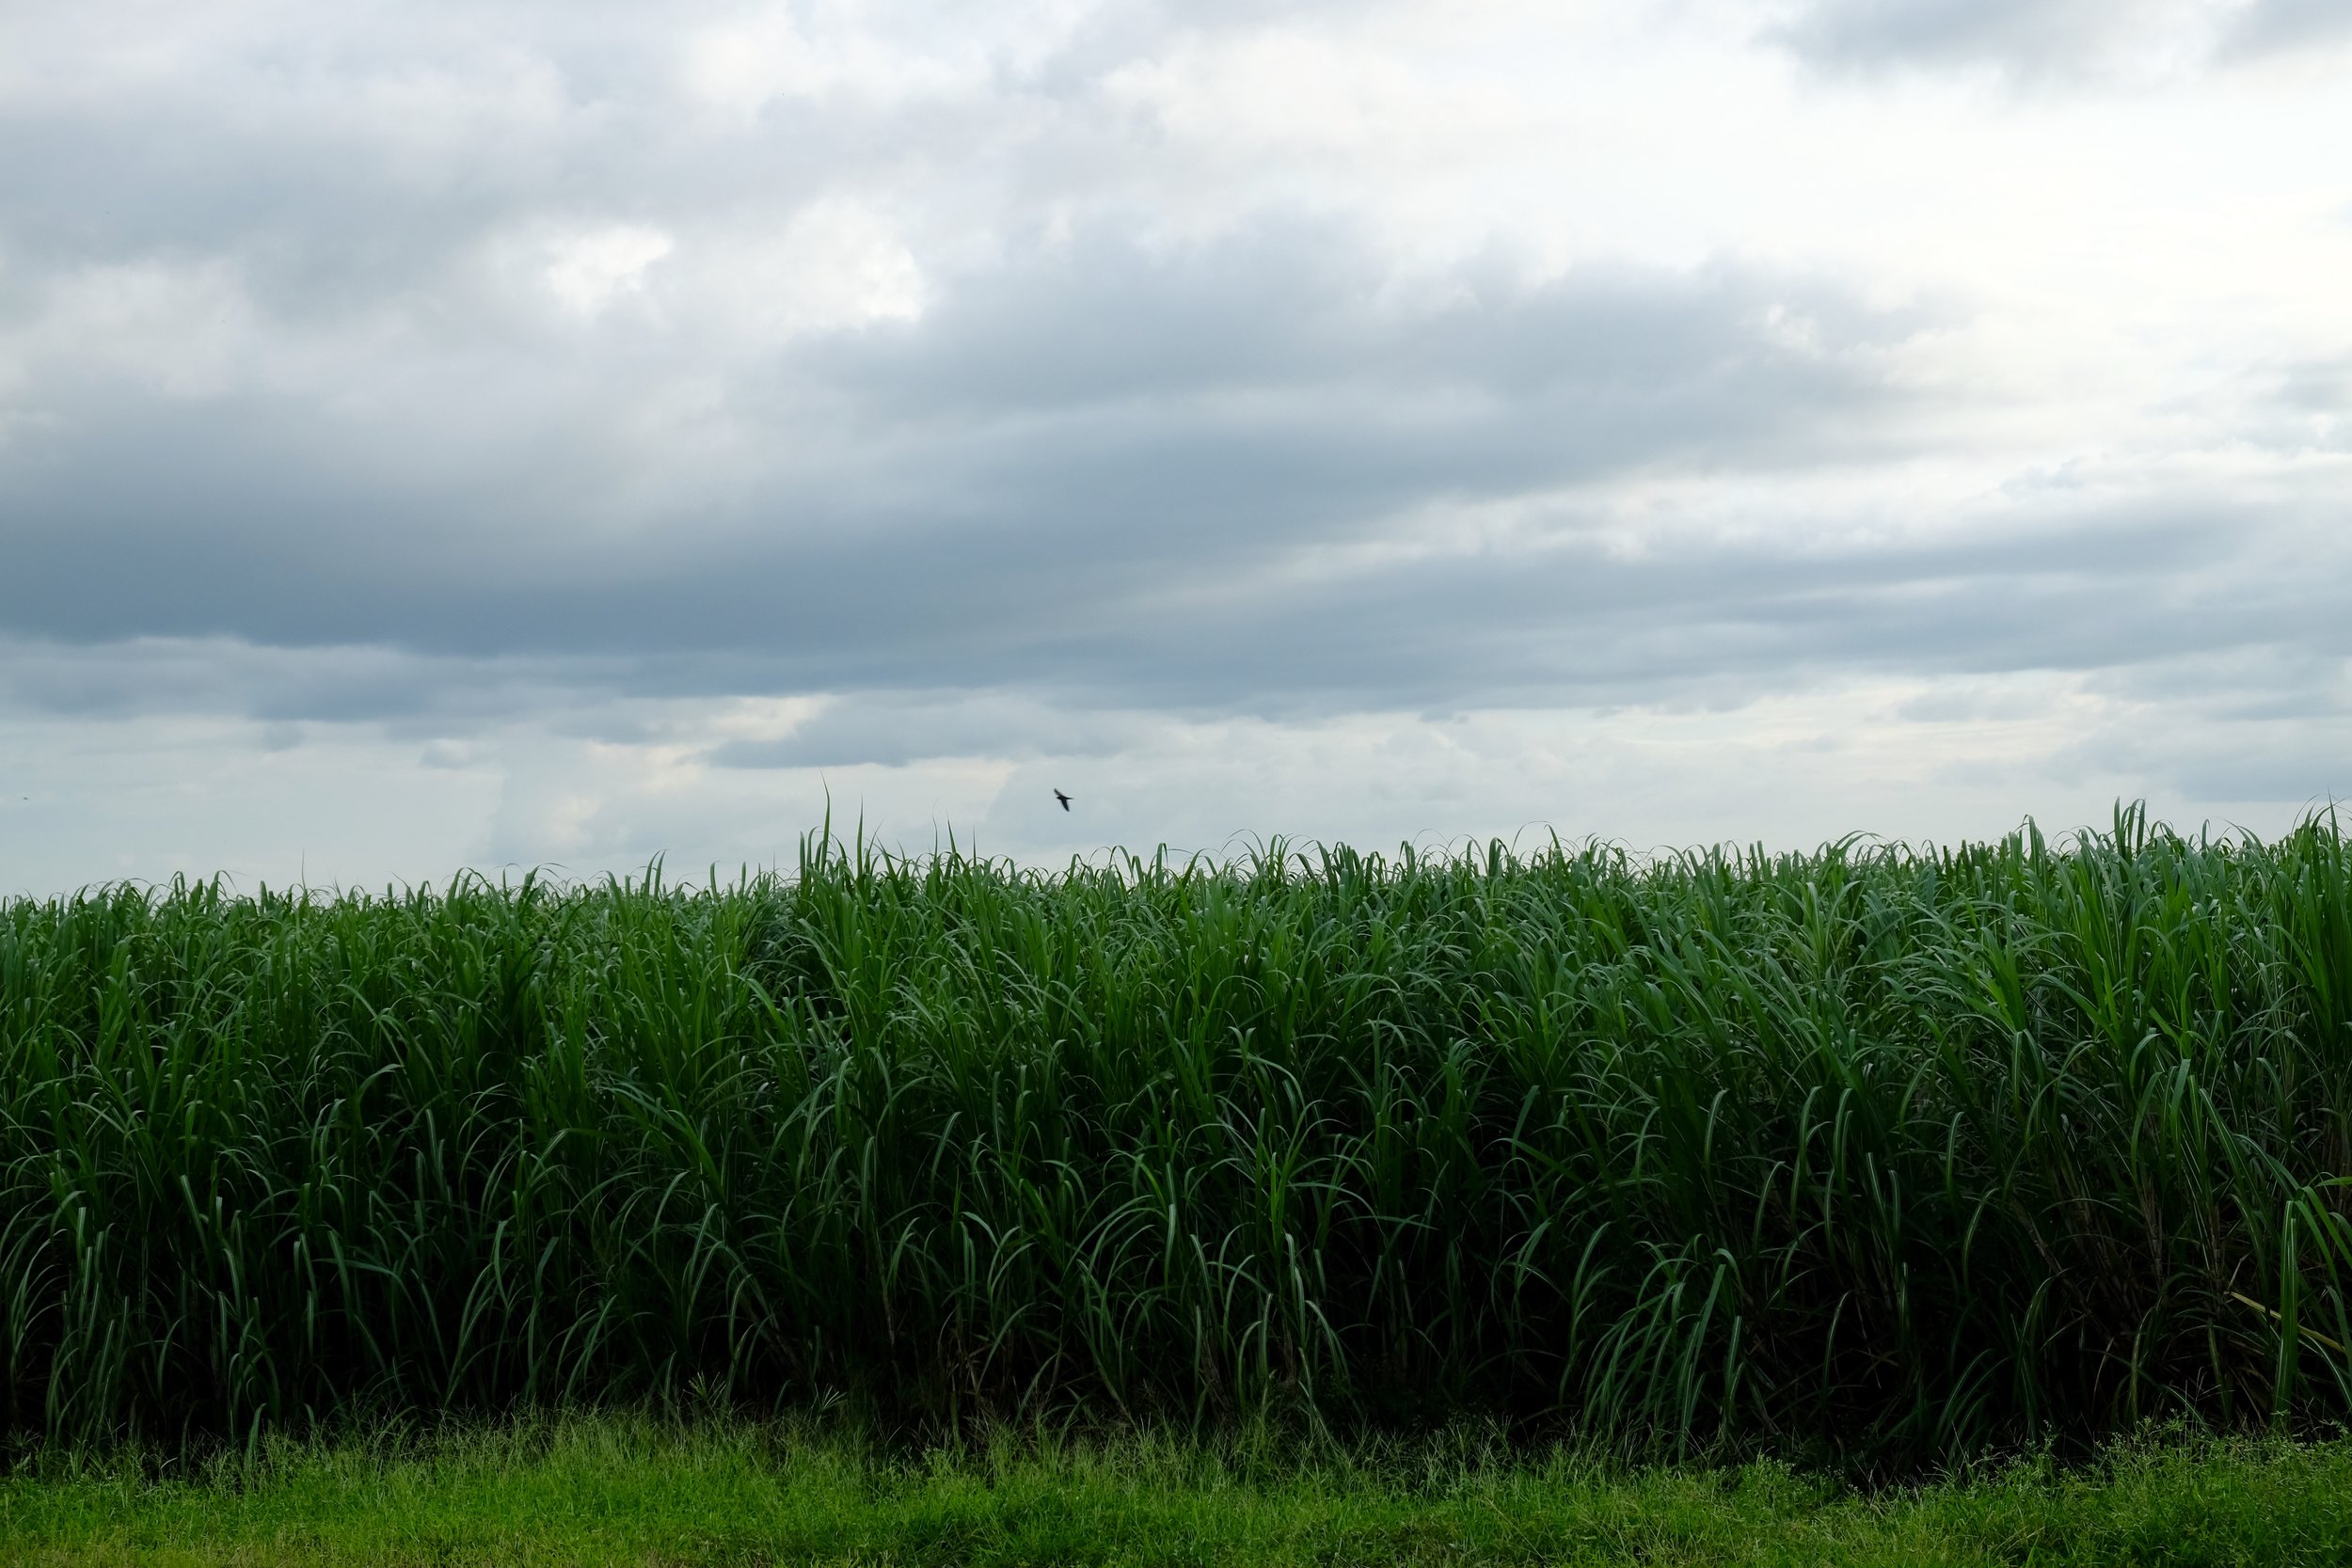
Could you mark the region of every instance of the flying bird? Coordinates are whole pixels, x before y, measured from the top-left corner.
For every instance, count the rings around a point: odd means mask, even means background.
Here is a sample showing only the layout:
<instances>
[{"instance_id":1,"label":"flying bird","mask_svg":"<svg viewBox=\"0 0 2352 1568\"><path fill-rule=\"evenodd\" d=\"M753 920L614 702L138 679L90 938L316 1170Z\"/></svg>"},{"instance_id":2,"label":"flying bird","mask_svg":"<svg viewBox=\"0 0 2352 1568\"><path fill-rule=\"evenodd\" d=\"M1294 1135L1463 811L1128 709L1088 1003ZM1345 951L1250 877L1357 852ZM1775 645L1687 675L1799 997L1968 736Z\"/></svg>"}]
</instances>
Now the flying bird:
<instances>
[{"instance_id":1,"label":"flying bird","mask_svg":"<svg viewBox=\"0 0 2352 1568\"><path fill-rule=\"evenodd\" d=\"M1065 813L1070 811L1073 798L1057 788L1052 792Z\"/></svg>"}]
</instances>

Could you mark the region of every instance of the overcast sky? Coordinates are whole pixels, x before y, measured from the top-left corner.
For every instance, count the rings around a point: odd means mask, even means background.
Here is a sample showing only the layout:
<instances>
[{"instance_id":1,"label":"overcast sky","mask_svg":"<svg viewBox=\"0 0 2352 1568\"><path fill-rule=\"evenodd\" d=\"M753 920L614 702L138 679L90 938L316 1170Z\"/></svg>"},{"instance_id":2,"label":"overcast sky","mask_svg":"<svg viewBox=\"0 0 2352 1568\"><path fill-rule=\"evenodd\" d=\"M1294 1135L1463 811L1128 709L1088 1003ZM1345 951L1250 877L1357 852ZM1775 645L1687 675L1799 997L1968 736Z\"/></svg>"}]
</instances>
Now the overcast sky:
<instances>
[{"instance_id":1,"label":"overcast sky","mask_svg":"<svg viewBox=\"0 0 2352 1568\"><path fill-rule=\"evenodd\" d=\"M2123 797L2178 821L2277 830L2352 787L2352 5L2331 0L1620 0L1368 5L1089 0L793 5L92 0L0 7L0 892L228 870L245 883L438 878L461 866L785 863L826 806L914 849L946 837L1041 863L1114 845L1219 849L1253 832L1389 847L1494 836L1805 847L1851 831L1939 840L2099 820Z\"/></svg>"}]
</instances>

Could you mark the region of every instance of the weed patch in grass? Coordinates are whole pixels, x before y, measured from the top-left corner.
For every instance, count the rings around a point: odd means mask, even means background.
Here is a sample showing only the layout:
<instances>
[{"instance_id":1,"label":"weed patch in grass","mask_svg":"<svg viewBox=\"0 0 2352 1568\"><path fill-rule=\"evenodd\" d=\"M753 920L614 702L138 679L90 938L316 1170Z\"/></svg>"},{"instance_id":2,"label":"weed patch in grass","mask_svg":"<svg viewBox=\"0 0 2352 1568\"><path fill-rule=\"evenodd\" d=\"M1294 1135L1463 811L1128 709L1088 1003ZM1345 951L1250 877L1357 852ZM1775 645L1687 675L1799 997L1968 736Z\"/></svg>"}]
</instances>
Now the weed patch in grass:
<instances>
[{"instance_id":1,"label":"weed patch in grass","mask_svg":"<svg viewBox=\"0 0 2352 1568\"><path fill-rule=\"evenodd\" d=\"M0 1558L24 1564L521 1563L611 1564L761 1563L1257 1565L1618 1563L1681 1564L2262 1564L2266 1568L2343 1561L2352 1547L2352 1448L2248 1440L2122 1448L2080 1469L2023 1463L1927 1485L1858 1492L1766 1462L1730 1469L1627 1468L1563 1450L1442 1452L1406 1445L1251 1462L1210 1442L1131 1437L1078 1446L1010 1441L894 1458L838 1439L734 1426L687 1431L600 1418L501 1429L420 1447L268 1443L250 1460L159 1479L134 1462L58 1464L0 1482Z\"/></svg>"}]
</instances>

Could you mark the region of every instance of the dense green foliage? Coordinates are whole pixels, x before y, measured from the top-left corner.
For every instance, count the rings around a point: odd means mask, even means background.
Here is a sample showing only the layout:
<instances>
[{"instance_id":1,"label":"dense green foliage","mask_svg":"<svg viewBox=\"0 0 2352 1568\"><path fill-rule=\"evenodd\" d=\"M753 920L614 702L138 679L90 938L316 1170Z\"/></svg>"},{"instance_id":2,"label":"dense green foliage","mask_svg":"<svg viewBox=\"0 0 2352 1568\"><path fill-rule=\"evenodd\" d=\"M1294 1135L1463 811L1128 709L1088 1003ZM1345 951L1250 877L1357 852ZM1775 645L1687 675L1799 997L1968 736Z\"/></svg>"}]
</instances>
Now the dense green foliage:
<instances>
[{"instance_id":1,"label":"dense green foliage","mask_svg":"<svg viewBox=\"0 0 2352 1568\"><path fill-rule=\"evenodd\" d=\"M1596 846L1439 858L1275 850L1227 866L1125 861L1043 877L955 854L910 862L812 838L796 876L712 888L455 884L386 897L121 889L0 906L0 1323L7 1425L24 1436L248 1434L329 1418L683 1395L765 1409L848 1395L884 1418L946 1422L1039 1410L1211 1422L1270 1408L1376 1426L1475 1412L1670 1443L1728 1439L1899 1461L2177 1416L2225 1426L2331 1420L2351 1414L2352 855L2331 816L2272 843L2186 841L2123 812L2112 833L1919 851L1849 844L1801 856L1703 854L1645 862Z\"/></svg>"},{"instance_id":2,"label":"dense green foliage","mask_svg":"<svg viewBox=\"0 0 2352 1568\"><path fill-rule=\"evenodd\" d=\"M97 1461L52 1452L0 1481L0 1561L70 1568L494 1563L565 1565L817 1564L1034 1568L1043 1564L1265 1568L1611 1564L1875 1568L2089 1568L2095 1564L2283 1568L2343 1563L2352 1546L2352 1446L2272 1440L2125 1445L2078 1467L2024 1461L1917 1486L1855 1491L1770 1461L1731 1468L1629 1468L1560 1449L1530 1452L1446 1433L1427 1441L1295 1446L1128 1435L1105 1444L1007 1439L897 1456L831 1436L737 1424L673 1429L635 1420L567 1420L444 1435L432 1442L262 1443L258 1453L154 1470L128 1453Z\"/></svg>"}]
</instances>

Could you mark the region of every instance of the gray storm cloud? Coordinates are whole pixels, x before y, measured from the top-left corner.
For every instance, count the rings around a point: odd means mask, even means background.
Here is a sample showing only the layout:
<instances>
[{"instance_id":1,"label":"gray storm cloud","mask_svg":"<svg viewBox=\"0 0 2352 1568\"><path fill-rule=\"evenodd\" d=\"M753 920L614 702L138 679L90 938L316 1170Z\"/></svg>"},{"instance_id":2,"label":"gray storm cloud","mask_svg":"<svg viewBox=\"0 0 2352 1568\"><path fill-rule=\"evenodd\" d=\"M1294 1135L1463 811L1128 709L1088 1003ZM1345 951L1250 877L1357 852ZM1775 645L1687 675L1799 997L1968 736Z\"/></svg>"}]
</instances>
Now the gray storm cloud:
<instances>
[{"instance_id":1,"label":"gray storm cloud","mask_svg":"<svg viewBox=\"0 0 2352 1568\"><path fill-rule=\"evenodd\" d=\"M2031 73L2072 67L2104 51L2119 31L2145 19L2150 7L2135 0L1817 0L1776 36L1801 55L1828 67L1863 68L1894 64L1941 66L1989 62L2015 67Z\"/></svg>"},{"instance_id":2,"label":"gray storm cloud","mask_svg":"<svg viewBox=\"0 0 2352 1568\"><path fill-rule=\"evenodd\" d=\"M2337 42L2352 37L2352 8L2329 0L2252 0L2239 12L2228 36L2229 46L2237 53L2257 55L2273 54L2315 44Z\"/></svg>"},{"instance_id":3,"label":"gray storm cloud","mask_svg":"<svg viewBox=\"0 0 2352 1568\"><path fill-rule=\"evenodd\" d=\"M950 284L921 318L824 330L725 369L711 419L755 434L723 493L691 473L698 453L628 447L637 392L698 364L648 327L585 349L608 373L550 372L545 343L453 334L399 344L367 367L395 384L340 407L310 389L176 388L104 364L48 382L47 420L15 443L0 480L11 537L0 626L56 647L174 637L237 646L358 650L240 688L216 665L202 691L227 708L279 717L358 718L463 710L562 686L651 692L1039 687L1117 704L1262 712L1328 703L1631 702L1713 678L1754 691L1846 661L1969 667L2090 663L2179 641L2179 585L2229 562L2224 535L2263 538L2296 525L2291 502L2046 507L1931 542L1724 537L1694 528L1629 554L1610 542L1610 483L1636 476L1735 470L1764 483L1811 466L1869 461L1921 408L1887 373L1888 356L1938 317L1866 306L1834 280L1738 269L1597 266L1528 281L1484 263L1399 291L1345 227L1276 220L1200 244L1152 249L1105 229L1016 253ZM2203 617L2189 636L2227 647L2328 624L2292 581ZM72 668L54 656L16 687L50 710L134 701L106 676L112 655ZM1520 525L1464 545L1427 536L1432 512L1516 506ZM282 318L258 332L284 356L307 323ZM314 328L330 367L348 329L330 318ZM498 661L528 661L534 684L488 679ZM2312 369L2290 383L2306 402L2333 385ZM874 761L909 754L906 741L876 736ZM2112 573L2153 586L2117 599Z\"/></svg>"},{"instance_id":4,"label":"gray storm cloud","mask_svg":"<svg viewBox=\"0 0 2352 1568\"><path fill-rule=\"evenodd\" d=\"M2183 56L2242 62L2352 39L2352 9L2333 0L1811 0L1772 29L1769 36L1814 65L1837 71L1996 67L2025 81L2061 78L2125 64L2136 58L2174 70Z\"/></svg>"},{"instance_id":5,"label":"gray storm cloud","mask_svg":"<svg viewBox=\"0 0 2352 1568\"><path fill-rule=\"evenodd\" d=\"M1104 231L1026 251L948 285L922 318L827 330L728 368L709 419L752 435L724 494L692 472L700 453L628 449L644 382L699 371L649 332L615 344L593 395L549 388L544 348L451 336L392 350L397 395L372 393L342 408L300 390L186 394L102 368L50 382L54 422L20 442L0 480L0 503L17 521L0 622L16 634L74 642L157 635L305 646L360 644L465 657L646 655L752 657L767 680L825 689L915 682L944 668L970 686L1054 678L1076 658L1106 695L1168 688L1169 652L1192 626L1224 618L1301 552L1379 540L1428 507L1565 495L1627 473L1694 467L1777 467L1858 450L1908 401L1883 378L1882 356L1928 323L1918 312L1867 309L1834 283L1716 266L1692 272L1606 265L1525 282L1488 265L1437 278L1399 300L1363 243L1343 227L1279 221L1163 252ZM1421 682L1450 699L1493 674L1431 648ZM1202 662L1199 702L1246 696ZM1331 673L1294 664L1288 684L1327 689ZM1696 592L1710 569L1706 551L1677 563ZM282 355L303 325L280 320L264 332ZM1356 585L1368 602L1388 597L1376 577Z\"/></svg>"}]
</instances>

